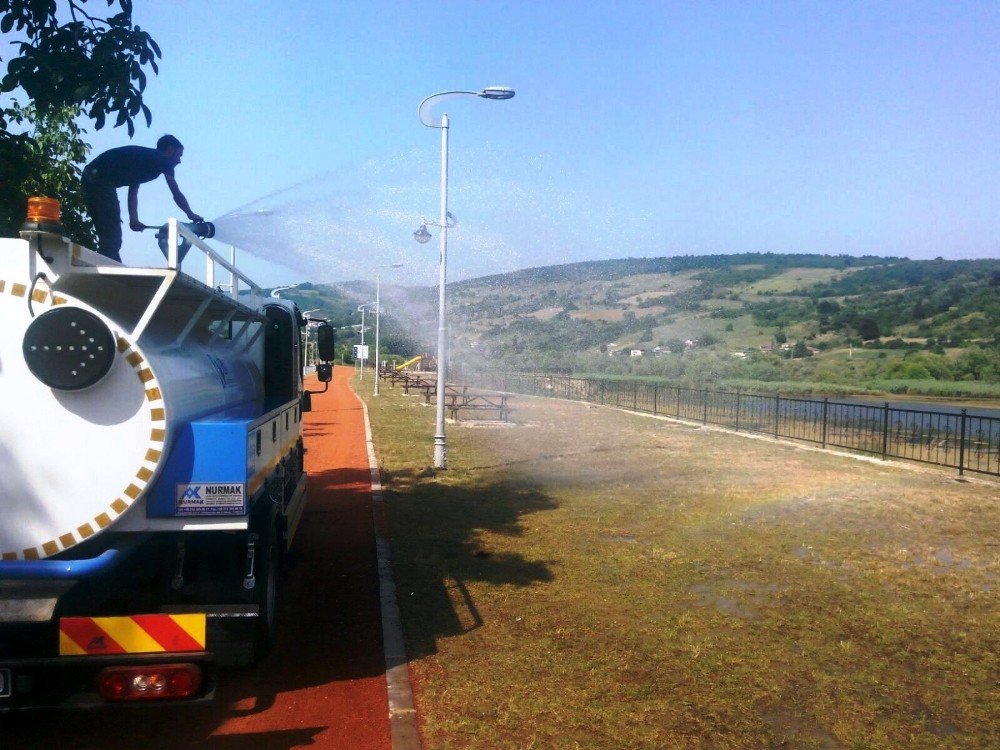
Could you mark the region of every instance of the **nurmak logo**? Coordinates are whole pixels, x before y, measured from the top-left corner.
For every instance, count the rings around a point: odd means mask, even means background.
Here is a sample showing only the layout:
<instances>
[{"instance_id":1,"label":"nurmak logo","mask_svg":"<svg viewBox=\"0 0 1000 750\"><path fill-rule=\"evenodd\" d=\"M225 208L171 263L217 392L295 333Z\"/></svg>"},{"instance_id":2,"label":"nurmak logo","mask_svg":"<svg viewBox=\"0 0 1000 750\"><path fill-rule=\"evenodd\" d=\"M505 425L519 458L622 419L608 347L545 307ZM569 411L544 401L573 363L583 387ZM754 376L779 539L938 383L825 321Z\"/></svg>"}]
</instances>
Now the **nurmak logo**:
<instances>
[{"instance_id":1,"label":"nurmak logo","mask_svg":"<svg viewBox=\"0 0 1000 750\"><path fill-rule=\"evenodd\" d=\"M196 499L200 500L202 499L200 494L201 486L189 486L184 492L181 499Z\"/></svg>"}]
</instances>

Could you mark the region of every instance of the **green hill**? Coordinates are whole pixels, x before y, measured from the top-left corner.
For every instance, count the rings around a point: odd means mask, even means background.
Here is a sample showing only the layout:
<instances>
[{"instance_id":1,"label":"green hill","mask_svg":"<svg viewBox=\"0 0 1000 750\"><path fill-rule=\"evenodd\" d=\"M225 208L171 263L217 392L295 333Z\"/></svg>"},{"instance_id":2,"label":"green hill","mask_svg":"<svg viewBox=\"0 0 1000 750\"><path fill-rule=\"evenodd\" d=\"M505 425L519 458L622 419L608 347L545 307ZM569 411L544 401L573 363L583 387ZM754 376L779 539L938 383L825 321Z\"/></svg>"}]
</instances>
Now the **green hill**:
<instances>
[{"instance_id":1,"label":"green hill","mask_svg":"<svg viewBox=\"0 0 1000 750\"><path fill-rule=\"evenodd\" d=\"M949 391L942 384L957 381L970 384L963 391L976 391L975 383L1000 383L1000 260L916 261L900 258L800 255L762 253L600 261L532 269L460 282L449 287L454 357L473 367L650 375L699 381L794 381L912 392Z\"/></svg>"},{"instance_id":2,"label":"green hill","mask_svg":"<svg viewBox=\"0 0 1000 750\"><path fill-rule=\"evenodd\" d=\"M931 394L1000 396L1000 260L910 260L897 257L749 254L604 260L522 270L449 284L448 296L452 362L459 367L651 376L691 382L828 390L840 388ZM406 357L436 349L437 293L434 287L382 285L382 351ZM305 309L319 308L338 329L338 341L348 348L359 341L357 305L375 299L374 284L359 281L331 285L305 284L283 293ZM375 343L370 329L365 342Z\"/></svg>"}]
</instances>

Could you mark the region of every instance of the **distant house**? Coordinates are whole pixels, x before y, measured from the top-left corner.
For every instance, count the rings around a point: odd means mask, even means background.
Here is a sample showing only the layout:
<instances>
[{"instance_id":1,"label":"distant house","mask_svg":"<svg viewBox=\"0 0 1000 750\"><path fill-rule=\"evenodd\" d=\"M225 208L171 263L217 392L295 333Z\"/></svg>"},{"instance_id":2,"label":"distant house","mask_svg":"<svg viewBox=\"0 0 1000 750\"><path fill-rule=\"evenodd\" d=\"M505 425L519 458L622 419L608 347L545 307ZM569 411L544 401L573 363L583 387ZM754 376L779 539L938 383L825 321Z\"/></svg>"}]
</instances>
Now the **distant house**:
<instances>
[{"instance_id":1,"label":"distant house","mask_svg":"<svg viewBox=\"0 0 1000 750\"><path fill-rule=\"evenodd\" d=\"M746 359L749 355L746 351L735 351L737 352L732 352L732 356L736 358L742 359Z\"/></svg>"},{"instance_id":2,"label":"distant house","mask_svg":"<svg viewBox=\"0 0 1000 750\"><path fill-rule=\"evenodd\" d=\"M775 346L772 342L767 344L760 345L761 352L771 353L775 350Z\"/></svg>"},{"instance_id":3,"label":"distant house","mask_svg":"<svg viewBox=\"0 0 1000 750\"><path fill-rule=\"evenodd\" d=\"M634 358L637 357L642 357L644 353L642 349L634 349L630 350L630 356Z\"/></svg>"}]
</instances>

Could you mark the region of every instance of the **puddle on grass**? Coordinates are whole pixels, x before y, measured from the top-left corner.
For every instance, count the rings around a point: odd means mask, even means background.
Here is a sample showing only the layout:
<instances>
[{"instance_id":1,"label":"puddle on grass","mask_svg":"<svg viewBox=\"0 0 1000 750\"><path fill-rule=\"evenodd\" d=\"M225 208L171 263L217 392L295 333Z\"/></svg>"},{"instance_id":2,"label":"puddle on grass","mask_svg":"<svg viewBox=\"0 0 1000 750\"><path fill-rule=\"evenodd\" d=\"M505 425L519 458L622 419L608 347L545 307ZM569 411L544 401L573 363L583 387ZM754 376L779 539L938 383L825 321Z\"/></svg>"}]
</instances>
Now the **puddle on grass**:
<instances>
[{"instance_id":1,"label":"puddle on grass","mask_svg":"<svg viewBox=\"0 0 1000 750\"><path fill-rule=\"evenodd\" d=\"M937 567L943 568L950 572L954 570L965 570L971 567L971 560L964 558L957 558L949 547L945 546L936 550L933 555L933 560Z\"/></svg>"},{"instance_id":2,"label":"puddle on grass","mask_svg":"<svg viewBox=\"0 0 1000 750\"><path fill-rule=\"evenodd\" d=\"M953 724L946 722L938 722L929 726L929 731L937 737L951 737L961 733L961 729Z\"/></svg>"},{"instance_id":3,"label":"puddle on grass","mask_svg":"<svg viewBox=\"0 0 1000 750\"><path fill-rule=\"evenodd\" d=\"M936 547L918 549L908 544L904 543L888 548L884 545L871 545L871 550L877 554L887 554L896 559L902 569L930 568L930 572L935 575L943 575L973 569L973 562L968 558L957 556L951 547L947 545Z\"/></svg>"},{"instance_id":4,"label":"puddle on grass","mask_svg":"<svg viewBox=\"0 0 1000 750\"><path fill-rule=\"evenodd\" d=\"M804 741L809 741L811 745L826 750L841 750L842 746L832 735L809 718L789 709L780 708L762 713L764 719L780 737L782 742L781 747L797 747L802 745Z\"/></svg>"},{"instance_id":5,"label":"puddle on grass","mask_svg":"<svg viewBox=\"0 0 1000 750\"><path fill-rule=\"evenodd\" d=\"M779 590L776 584L759 584L743 581L725 580L712 583L691 585L688 591L698 597L700 606L712 606L724 614L742 619L754 620L759 618L759 609L767 605L772 594ZM735 590L746 595L743 599L725 595L724 590Z\"/></svg>"}]
</instances>

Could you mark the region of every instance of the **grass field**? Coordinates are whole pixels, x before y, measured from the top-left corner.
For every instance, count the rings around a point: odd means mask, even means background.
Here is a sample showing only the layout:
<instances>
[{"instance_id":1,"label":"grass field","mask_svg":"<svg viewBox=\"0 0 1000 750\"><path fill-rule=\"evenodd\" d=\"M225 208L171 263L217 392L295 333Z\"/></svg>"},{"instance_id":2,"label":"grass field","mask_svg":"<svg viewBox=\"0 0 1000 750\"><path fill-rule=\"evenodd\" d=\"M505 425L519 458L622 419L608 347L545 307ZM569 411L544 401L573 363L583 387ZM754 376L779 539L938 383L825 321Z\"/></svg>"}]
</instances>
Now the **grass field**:
<instances>
[{"instance_id":1,"label":"grass field","mask_svg":"<svg viewBox=\"0 0 1000 750\"><path fill-rule=\"evenodd\" d=\"M426 748L799 748L868 750L996 748L1000 737L1000 627L998 592L1000 485L983 481L958 482L944 471L865 461L567 402L515 397L516 427L448 425L449 471L430 472L434 409L385 386L379 399L367 397L389 508L396 578Z\"/></svg>"}]
</instances>

